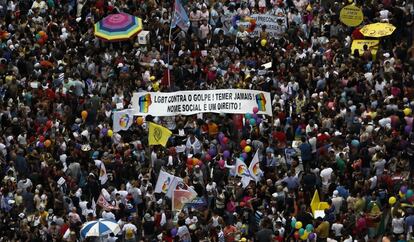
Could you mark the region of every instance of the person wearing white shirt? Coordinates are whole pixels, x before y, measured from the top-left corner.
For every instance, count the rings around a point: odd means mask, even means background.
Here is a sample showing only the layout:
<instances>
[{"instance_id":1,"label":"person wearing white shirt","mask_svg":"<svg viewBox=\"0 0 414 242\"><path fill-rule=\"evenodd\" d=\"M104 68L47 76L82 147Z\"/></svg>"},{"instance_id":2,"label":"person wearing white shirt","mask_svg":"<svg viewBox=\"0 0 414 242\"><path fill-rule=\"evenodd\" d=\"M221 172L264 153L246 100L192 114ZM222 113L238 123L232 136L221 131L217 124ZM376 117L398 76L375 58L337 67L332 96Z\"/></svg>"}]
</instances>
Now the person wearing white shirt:
<instances>
[{"instance_id":1,"label":"person wearing white shirt","mask_svg":"<svg viewBox=\"0 0 414 242\"><path fill-rule=\"evenodd\" d=\"M343 204L344 200L341 196L339 196L338 192L336 189L333 193L333 196L331 200L332 200L332 203L335 207L335 214L338 215L340 214L341 208Z\"/></svg>"},{"instance_id":2,"label":"person wearing white shirt","mask_svg":"<svg viewBox=\"0 0 414 242\"><path fill-rule=\"evenodd\" d=\"M125 240L123 241L128 242L136 241L136 239L137 227L133 224L130 222L126 223L128 224L124 224L123 228L122 226L122 231L124 235Z\"/></svg>"},{"instance_id":3,"label":"person wearing white shirt","mask_svg":"<svg viewBox=\"0 0 414 242\"><path fill-rule=\"evenodd\" d=\"M342 235L342 231L344 227L343 224L339 223L339 221L338 221L334 223L333 223L331 228L334 233L336 239L340 239L340 238Z\"/></svg>"},{"instance_id":4,"label":"person wearing white shirt","mask_svg":"<svg viewBox=\"0 0 414 242\"><path fill-rule=\"evenodd\" d=\"M392 231L396 237L397 239L399 236L399 235L403 234L405 230L404 229L405 224L404 219L404 218L400 216L397 216L392 219Z\"/></svg>"},{"instance_id":5,"label":"person wearing white shirt","mask_svg":"<svg viewBox=\"0 0 414 242\"><path fill-rule=\"evenodd\" d=\"M115 220L116 219L114 214L110 211L105 211L105 209L102 213L102 218Z\"/></svg>"},{"instance_id":6,"label":"person wearing white shirt","mask_svg":"<svg viewBox=\"0 0 414 242\"><path fill-rule=\"evenodd\" d=\"M199 36L201 40L202 40L206 39L208 34L210 33L212 29L211 25L208 24L207 20L203 20L202 23L202 24L199 28Z\"/></svg>"},{"instance_id":7,"label":"person wearing white shirt","mask_svg":"<svg viewBox=\"0 0 414 242\"><path fill-rule=\"evenodd\" d=\"M186 218L185 223L185 224L189 226L193 224L196 224L198 222L198 218L191 213L190 213L189 217Z\"/></svg>"}]
</instances>

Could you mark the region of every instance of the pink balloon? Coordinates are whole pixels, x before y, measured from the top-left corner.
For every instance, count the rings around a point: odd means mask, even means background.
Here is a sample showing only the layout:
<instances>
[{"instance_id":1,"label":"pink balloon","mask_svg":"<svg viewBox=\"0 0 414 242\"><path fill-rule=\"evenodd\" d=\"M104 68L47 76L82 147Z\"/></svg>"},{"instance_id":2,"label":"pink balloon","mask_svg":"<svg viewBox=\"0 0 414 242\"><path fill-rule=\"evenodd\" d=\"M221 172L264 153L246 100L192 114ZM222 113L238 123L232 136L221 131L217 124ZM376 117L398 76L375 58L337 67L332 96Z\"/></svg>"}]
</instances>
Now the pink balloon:
<instances>
[{"instance_id":1,"label":"pink balloon","mask_svg":"<svg viewBox=\"0 0 414 242\"><path fill-rule=\"evenodd\" d=\"M225 166L225 161L221 159L221 160L218 161L218 163L221 169L223 169Z\"/></svg>"},{"instance_id":2,"label":"pink balloon","mask_svg":"<svg viewBox=\"0 0 414 242\"><path fill-rule=\"evenodd\" d=\"M254 115L255 114L258 113L259 110L258 107L254 107L253 110Z\"/></svg>"},{"instance_id":3,"label":"pink balloon","mask_svg":"<svg viewBox=\"0 0 414 242\"><path fill-rule=\"evenodd\" d=\"M206 154L205 156L205 160L210 161L211 159L211 158L210 154Z\"/></svg>"}]
</instances>

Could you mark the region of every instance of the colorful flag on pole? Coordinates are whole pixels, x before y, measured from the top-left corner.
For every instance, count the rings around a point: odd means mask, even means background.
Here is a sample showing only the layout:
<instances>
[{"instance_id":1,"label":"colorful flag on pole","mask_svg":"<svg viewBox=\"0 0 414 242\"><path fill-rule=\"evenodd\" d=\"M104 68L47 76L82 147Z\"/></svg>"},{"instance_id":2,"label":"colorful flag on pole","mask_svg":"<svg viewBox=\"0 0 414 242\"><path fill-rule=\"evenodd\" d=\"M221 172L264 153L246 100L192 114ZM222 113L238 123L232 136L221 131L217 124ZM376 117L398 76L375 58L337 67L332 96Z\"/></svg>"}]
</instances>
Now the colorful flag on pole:
<instances>
[{"instance_id":1,"label":"colorful flag on pole","mask_svg":"<svg viewBox=\"0 0 414 242\"><path fill-rule=\"evenodd\" d=\"M172 28L175 28L177 26L181 28L182 30L186 31L189 29L190 25L190 21L186 12L181 2L181 0L175 0L174 9L173 19L171 25Z\"/></svg>"},{"instance_id":2,"label":"colorful flag on pole","mask_svg":"<svg viewBox=\"0 0 414 242\"><path fill-rule=\"evenodd\" d=\"M171 184L175 178L176 177L166 172L161 170L159 174L155 188L155 193L167 193L168 189L170 188Z\"/></svg>"},{"instance_id":3,"label":"colorful flag on pole","mask_svg":"<svg viewBox=\"0 0 414 242\"><path fill-rule=\"evenodd\" d=\"M100 160L94 160L95 164L99 169L99 179L101 183L101 185L103 185L107 182L108 178L108 177L104 163Z\"/></svg>"},{"instance_id":4,"label":"colorful flag on pole","mask_svg":"<svg viewBox=\"0 0 414 242\"><path fill-rule=\"evenodd\" d=\"M157 181L155 188L155 193L164 193L167 197L172 198L173 194L173 191L177 188L179 184L183 183L183 179L179 177L177 177L167 172L161 170L159 175Z\"/></svg>"},{"instance_id":5,"label":"colorful flag on pole","mask_svg":"<svg viewBox=\"0 0 414 242\"><path fill-rule=\"evenodd\" d=\"M262 171L260 168L260 164L258 151L257 150L249 166L249 173L252 178L257 182L261 180L262 175Z\"/></svg>"},{"instance_id":6,"label":"colorful flag on pole","mask_svg":"<svg viewBox=\"0 0 414 242\"><path fill-rule=\"evenodd\" d=\"M236 159L236 163L235 167L236 175L242 178L241 180L243 188L247 187L252 179L253 180L254 180L251 175L249 170L246 165L245 162L240 159Z\"/></svg>"},{"instance_id":7,"label":"colorful flag on pole","mask_svg":"<svg viewBox=\"0 0 414 242\"><path fill-rule=\"evenodd\" d=\"M149 145L161 145L165 147L167 143L168 140L172 134L172 132L168 129L160 125L150 122L149 123L149 132L148 139Z\"/></svg>"},{"instance_id":8,"label":"colorful flag on pole","mask_svg":"<svg viewBox=\"0 0 414 242\"><path fill-rule=\"evenodd\" d=\"M236 171L236 175L240 177L249 176L250 176L249 171L246 164L245 163L245 162L240 159L236 159L236 165L235 169Z\"/></svg>"},{"instance_id":9,"label":"colorful flag on pole","mask_svg":"<svg viewBox=\"0 0 414 242\"><path fill-rule=\"evenodd\" d=\"M126 110L116 111L113 114L113 131L116 132L123 130L128 130L131 126L133 122L133 110L131 109L124 109Z\"/></svg>"}]
</instances>

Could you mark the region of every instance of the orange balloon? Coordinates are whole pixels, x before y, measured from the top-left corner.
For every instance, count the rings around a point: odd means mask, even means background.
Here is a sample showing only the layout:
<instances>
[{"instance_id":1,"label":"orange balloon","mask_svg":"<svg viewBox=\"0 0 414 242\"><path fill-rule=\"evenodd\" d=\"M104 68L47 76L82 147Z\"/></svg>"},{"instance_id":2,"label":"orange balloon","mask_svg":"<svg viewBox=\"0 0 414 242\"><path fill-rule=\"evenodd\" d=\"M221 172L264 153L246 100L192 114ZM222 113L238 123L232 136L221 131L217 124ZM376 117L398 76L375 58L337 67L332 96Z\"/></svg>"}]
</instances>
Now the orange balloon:
<instances>
[{"instance_id":1,"label":"orange balloon","mask_svg":"<svg viewBox=\"0 0 414 242\"><path fill-rule=\"evenodd\" d=\"M136 123L139 125L142 125L144 121L145 120L141 117L139 117L136 119Z\"/></svg>"},{"instance_id":2,"label":"orange balloon","mask_svg":"<svg viewBox=\"0 0 414 242\"><path fill-rule=\"evenodd\" d=\"M88 115L88 112L85 110L84 109L81 113L81 116L83 120L87 120L86 119Z\"/></svg>"},{"instance_id":3,"label":"orange balloon","mask_svg":"<svg viewBox=\"0 0 414 242\"><path fill-rule=\"evenodd\" d=\"M47 149L51 144L51 141L49 139L45 141L44 144Z\"/></svg>"}]
</instances>

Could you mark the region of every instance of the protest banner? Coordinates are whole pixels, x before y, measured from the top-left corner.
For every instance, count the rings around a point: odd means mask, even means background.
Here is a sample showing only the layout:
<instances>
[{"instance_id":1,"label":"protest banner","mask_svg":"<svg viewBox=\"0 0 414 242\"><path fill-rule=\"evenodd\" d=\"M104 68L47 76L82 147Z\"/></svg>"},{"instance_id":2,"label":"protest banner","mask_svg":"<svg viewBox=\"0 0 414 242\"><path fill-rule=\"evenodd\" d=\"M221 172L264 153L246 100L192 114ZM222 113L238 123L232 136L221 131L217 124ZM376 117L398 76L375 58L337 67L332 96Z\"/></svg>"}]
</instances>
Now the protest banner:
<instances>
[{"instance_id":1,"label":"protest banner","mask_svg":"<svg viewBox=\"0 0 414 242\"><path fill-rule=\"evenodd\" d=\"M362 55L364 52L363 46L366 45L371 52L373 56L374 60L376 58L376 54L379 48L379 40L375 39L370 40L366 39L367 40L362 39L360 40L353 40L351 47L352 54L357 49L359 50L359 54Z\"/></svg>"},{"instance_id":2,"label":"protest banner","mask_svg":"<svg viewBox=\"0 0 414 242\"><path fill-rule=\"evenodd\" d=\"M270 93L256 90L232 89L220 89L216 90L210 90L188 91L166 93L158 92L141 92L133 94L132 105L134 115L145 116L145 115L160 116L191 115L201 113L221 113L240 114L251 113L254 108L258 108L258 114L263 114L272 116L272 111Z\"/></svg>"},{"instance_id":3,"label":"protest banner","mask_svg":"<svg viewBox=\"0 0 414 242\"><path fill-rule=\"evenodd\" d=\"M277 16L270 14L253 14L253 15L248 16L256 21L256 26L254 30L249 34L252 36L257 37L260 35L261 27L266 24L266 31L269 35L269 37L273 37L277 39L281 37L281 36L287 29L287 21L285 16ZM230 31L234 23L233 19L234 17L233 15L224 17L223 29L226 33ZM237 26L242 26L246 29L249 29L250 22L246 21L237 21Z\"/></svg>"},{"instance_id":4,"label":"protest banner","mask_svg":"<svg viewBox=\"0 0 414 242\"><path fill-rule=\"evenodd\" d=\"M361 9L356 6L352 4L350 5L348 5L342 8L340 12L340 21L346 25L352 27L353 27L357 26L361 24L363 20L363 13Z\"/></svg>"}]
</instances>

